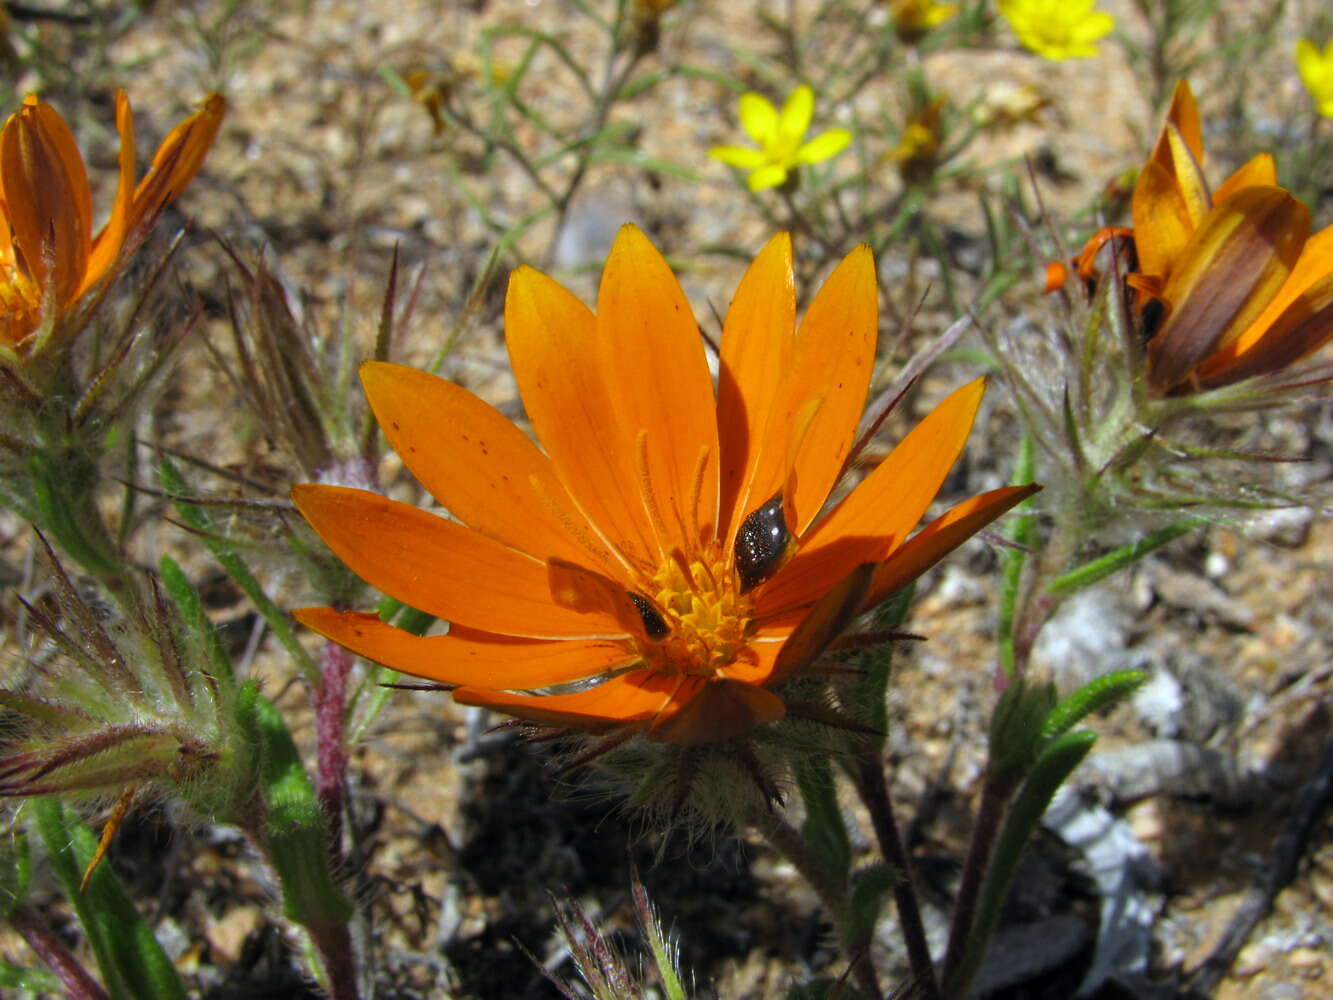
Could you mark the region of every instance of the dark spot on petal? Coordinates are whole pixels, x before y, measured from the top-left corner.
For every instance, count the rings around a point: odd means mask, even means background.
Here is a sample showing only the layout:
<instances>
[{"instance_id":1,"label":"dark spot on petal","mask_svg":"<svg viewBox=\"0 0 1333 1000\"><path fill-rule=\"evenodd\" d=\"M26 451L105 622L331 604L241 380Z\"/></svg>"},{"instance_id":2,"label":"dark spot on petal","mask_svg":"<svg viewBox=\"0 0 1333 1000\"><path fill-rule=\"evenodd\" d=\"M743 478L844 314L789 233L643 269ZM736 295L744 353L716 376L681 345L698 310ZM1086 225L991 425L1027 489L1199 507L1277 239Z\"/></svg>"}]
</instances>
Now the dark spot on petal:
<instances>
[{"instance_id":1,"label":"dark spot on petal","mask_svg":"<svg viewBox=\"0 0 1333 1000\"><path fill-rule=\"evenodd\" d=\"M736 567L742 586L742 591L748 591L771 577L784 562L791 536L785 523L782 494L779 493L746 517L737 533L734 548Z\"/></svg>"},{"instance_id":2,"label":"dark spot on petal","mask_svg":"<svg viewBox=\"0 0 1333 1000\"><path fill-rule=\"evenodd\" d=\"M643 596L633 592L629 592L629 597L639 612L644 626L645 634L651 639L655 641L665 638L669 632L669 627L657 609Z\"/></svg>"}]
</instances>

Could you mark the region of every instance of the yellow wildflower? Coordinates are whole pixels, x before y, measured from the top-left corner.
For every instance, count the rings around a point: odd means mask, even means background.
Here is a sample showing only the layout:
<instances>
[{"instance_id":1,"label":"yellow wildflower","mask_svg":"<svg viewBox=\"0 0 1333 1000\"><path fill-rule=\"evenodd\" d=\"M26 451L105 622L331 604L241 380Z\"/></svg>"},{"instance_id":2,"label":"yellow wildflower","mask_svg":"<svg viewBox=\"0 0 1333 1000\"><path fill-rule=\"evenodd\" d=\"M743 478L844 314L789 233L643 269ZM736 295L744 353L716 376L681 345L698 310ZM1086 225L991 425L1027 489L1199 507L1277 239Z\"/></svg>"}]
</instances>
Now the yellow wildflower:
<instances>
[{"instance_id":1,"label":"yellow wildflower","mask_svg":"<svg viewBox=\"0 0 1333 1000\"><path fill-rule=\"evenodd\" d=\"M760 149L736 146L715 146L710 151L711 158L749 172L748 185L755 191L782 185L798 165L822 162L839 154L851 142L851 133L843 128L831 129L803 142L813 118L814 94L809 86L801 85L789 96L780 111L769 100L754 92L741 95L738 110L741 126Z\"/></svg>"},{"instance_id":2,"label":"yellow wildflower","mask_svg":"<svg viewBox=\"0 0 1333 1000\"><path fill-rule=\"evenodd\" d=\"M1115 23L1113 15L1095 9L1095 0L998 0L998 8L1023 46L1036 54L1053 61L1097 55L1096 42L1113 30Z\"/></svg>"},{"instance_id":3,"label":"yellow wildflower","mask_svg":"<svg viewBox=\"0 0 1333 1000\"><path fill-rule=\"evenodd\" d=\"M1297 43L1295 53L1297 65L1302 81L1312 98L1319 114L1325 117L1333 117L1333 39L1329 40L1322 53L1314 43L1307 39L1300 39Z\"/></svg>"}]
</instances>

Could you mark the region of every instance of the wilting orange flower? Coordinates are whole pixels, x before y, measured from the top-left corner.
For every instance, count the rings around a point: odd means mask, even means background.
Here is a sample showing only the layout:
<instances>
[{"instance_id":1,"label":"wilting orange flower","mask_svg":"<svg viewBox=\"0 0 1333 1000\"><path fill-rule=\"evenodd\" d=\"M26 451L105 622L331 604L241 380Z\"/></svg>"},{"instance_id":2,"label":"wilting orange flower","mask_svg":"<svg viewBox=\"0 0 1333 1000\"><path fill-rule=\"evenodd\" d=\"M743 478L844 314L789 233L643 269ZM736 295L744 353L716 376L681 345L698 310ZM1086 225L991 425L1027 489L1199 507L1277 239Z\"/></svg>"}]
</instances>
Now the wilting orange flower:
<instances>
[{"instance_id":1,"label":"wilting orange flower","mask_svg":"<svg viewBox=\"0 0 1333 1000\"><path fill-rule=\"evenodd\" d=\"M525 407L546 454L506 418L465 389L424 372L376 361L362 366L362 381L380 426L414 475L457 520L449 520L373 493L328 485L299 485L292 498L326 544L367 582L402 601L452 623L448 635L419 638L368 615L313 607L296 612L299 621L356 652L407 673L455 686L454 699L542 723L594 731L630 726L661 742L700 744L734 737L787 713L774 687L808 667L858 612L893 593L1034 489L1014 486L970 498L908 539L964 445L984 388L980 379L956 391L927 416L861 484L822 518L818 517L849 455L874 366L878 304L869 248L853 250L832 273L797 328L790 238L781 234L766 246L744 276L724 322L716 399L700 332L670 267L637 228L625 226L606 261L595 315L559 284L531 268L520 268L509 281L505 320L510 357Z\"/></svg>"},{"instance_id":2,"label":"wilting orange flower","mask_svg":"<svg viewBox=\"0 0 1333 1000\"><path fill-rule=\"evenodd\" d=\"M99 233L93 234L91 191L84 163L68 125L53 107L31 94L0 130L0 354L14 356L27 353L29 340L44 324L57 322L85 296L115 275L162 211L197 173L225 114L225 99L215 94L206 100L202 109L176 127L157 150L147 175L136 184L133 123L127 96L119 91L116 98L117 127L120 136L119 185L108 221Z\"/></svg>"},{"instance_id":3,"label":"wilting orange flower","mask_svg":"<svg viewBox=\"0 0 1333 1000\"><path fill-rule=\"evenodd\" d=\"M1272 156L1261 152L1212 191L1203 176L1202 128L1192 92L1183 80L1179 85L1152 155L1141 171L1132 196L1133 240L1138 264L1127 280L1140 293L1139 316L1147 341L1147 374L1150 387L1158 393L1184 392L1227 385L1249 377L1275 372L1309 355L1333 337L1333 226L1310 236L1310 211L1277 183ZM1126 230L1105 230L1092 238L1080 259L1080 272L1090 274L1092 256L1109 235L1124 234Z\"/></svg>"}]
</instances>

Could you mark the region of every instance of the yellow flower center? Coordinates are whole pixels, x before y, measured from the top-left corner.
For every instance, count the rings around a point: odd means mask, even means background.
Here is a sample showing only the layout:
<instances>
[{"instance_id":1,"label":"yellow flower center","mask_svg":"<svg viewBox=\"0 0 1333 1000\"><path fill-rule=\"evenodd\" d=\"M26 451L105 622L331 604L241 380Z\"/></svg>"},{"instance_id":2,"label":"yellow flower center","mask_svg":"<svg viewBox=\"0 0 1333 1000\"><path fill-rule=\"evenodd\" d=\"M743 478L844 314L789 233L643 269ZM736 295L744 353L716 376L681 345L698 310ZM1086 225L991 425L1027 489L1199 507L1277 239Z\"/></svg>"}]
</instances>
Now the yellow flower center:
<instances>
[{"instance_id":1,"label":"yellow flower center","mask_svg":"<svg viewBox=\"0 0 1333 1000\"><path fill-rule=\"evenodd\" d=\"M653 628L649 627L650 639L641 643L640 651L649 667L665 673L713 676L742 655L746 647L752 601L740 592L740 583L725 559L720 545L713 540L701 552L688 556L677 550L646 583L644 592L651 601L667 631L660 639L652 638ZM649 624L649 614L645 614L645 624Z\"/></svg>"},{"instance_id":2,"label":"yellow flower center","mask_svg":"<svg viewBox=\"0 0 1333 1000\"><path fill-rule=\"evenodd\" d=\"M0 346L15 347L33 332L39 323L41 298L39 289L10 262L0 259Z\"/></svg>"}]
</instances>

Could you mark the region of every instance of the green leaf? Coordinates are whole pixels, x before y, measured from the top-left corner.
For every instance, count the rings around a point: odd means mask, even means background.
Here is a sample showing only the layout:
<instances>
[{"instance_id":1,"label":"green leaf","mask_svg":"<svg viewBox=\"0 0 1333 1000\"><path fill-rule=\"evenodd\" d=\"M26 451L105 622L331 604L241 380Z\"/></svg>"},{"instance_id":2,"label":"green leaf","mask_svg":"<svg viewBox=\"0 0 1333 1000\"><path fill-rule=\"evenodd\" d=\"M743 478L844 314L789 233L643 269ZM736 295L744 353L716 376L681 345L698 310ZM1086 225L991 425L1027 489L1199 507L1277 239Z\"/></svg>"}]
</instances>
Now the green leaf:
<instances>
[{"instance_id":1,"label":"green leaf","mask_svg":"<svg viewBox=\"0 0 1333 1000\"><path fill-rule=\"evenodd\" d=\"M1069 596L1133 564L1152 552L1206 524L1207 520L1201 517L1187 517L1142 538L1135 542L1106 554L1060 576L1048 585L1047 593L1060 598Z\"/></svg>"},{"instance_id":2,"label":"green leaf","mask_svg":"<svg viewBox=\"0 0 1333 1000\"><path fill-rule=\"evenodd\" d=\"M802 837L839 879L845 879L850 869L851 861L851 845L836 794L836 788L828 758L821 755L809 755L800 761L796 769L796 778L805 808L806 816L801 829Z\"/></svg>"},{"instance_id":3,"label":"green leaf","mask_svg":"<svg viewBox=\"0 0 1333 1000\"><path fill-rule=\"evenodd\" d=\"M900 873L888 864L875 864L859 871L854 876L849 908L850 912L846 937L850 941L856 942L868 940L878 919L885 897L899 881Z\"/></svg>"},{"instance_id":4,"label":"green leaf","mask_svg":"<svg viewBox=\"0 0 1333 1000\"><path fill-rule=\"evenodd\" d=\"M976 920L971 930L967 951L954 976L946 985L946 993L951 996L963 996L981 966L1003 903L1023 852L1060 786L1082 761L1095 743L1096 734L1088 730L1081 730L1058 737L1042 751L1015 798L996 842L989 870L979 900Z\"/></svg>"},{"instance_id":5,"label":"green leaf","mask_svg":"<svg viewBox=\"0 0 1333 1000\"><path fill-rule=\"evenodd\" d=\"M1063 699L1048 715L1043 725L1040 740L1043 747L1060 737L1085 717L1130 695L1147 681L1149 675L1142 670L1126 669L1111 672L1095 679Z\"/></svg>"},{"instance_id":6,"label":"green leaf","mask_svg":"<svg viewBox=\"0 0 1333 1000\"><path fill-rule=\"evenodd\" d=\"M114 1000L185 1000L186 995L172 963L155 938L150 927L135 908L108 863L99 864L91 878L86 892L79 893L81 878L97 847L97 838L86 826L70 817L58 800L47 796L34 801L37 826L55 870L89 940L107 989Z\"/></svg>"},{"instance_id":7,"label":"green leaf","mask_svg":"<svg viewBox=\"0 0 1333 1000\"><path fill-rule=\"evenodd\" d=\"M37 994L58 995L62 988L60 980L52 973L46 970L22 967L0 960L0 987L24 991Z\"/></svg>"},{"instance_id":8,"label":"green leaf","mask_svg":"<svg viewBox=\"0 0 1333 1000\"><path fill-rule=\"evenodd\" d=\"M880 648L867 651L857 659L861 672L853 687L852 701L855 717L867 727L885 735L876 739L875 749L881 748L888 732L887 691L892 677L893 647L890 643ZM873 628L894 631L902 625L914 595L915 584L910 584L880 606L873 614Z\"/></svg>"},{"instance_id":9,"label":"green leaf","mask_svg":"<svg viewBox=\"0 0 1333 1000\"><path fill-rule=\"evenodd\" d=\"M1026 773L1039 753L1044 724L1058 700L1053 684L1031 682L1021 679L1011 683L1003 692L992 716L990 728L990 749L991 765L997 772L1017 776Z\"/></svg>"}]
</instances>

